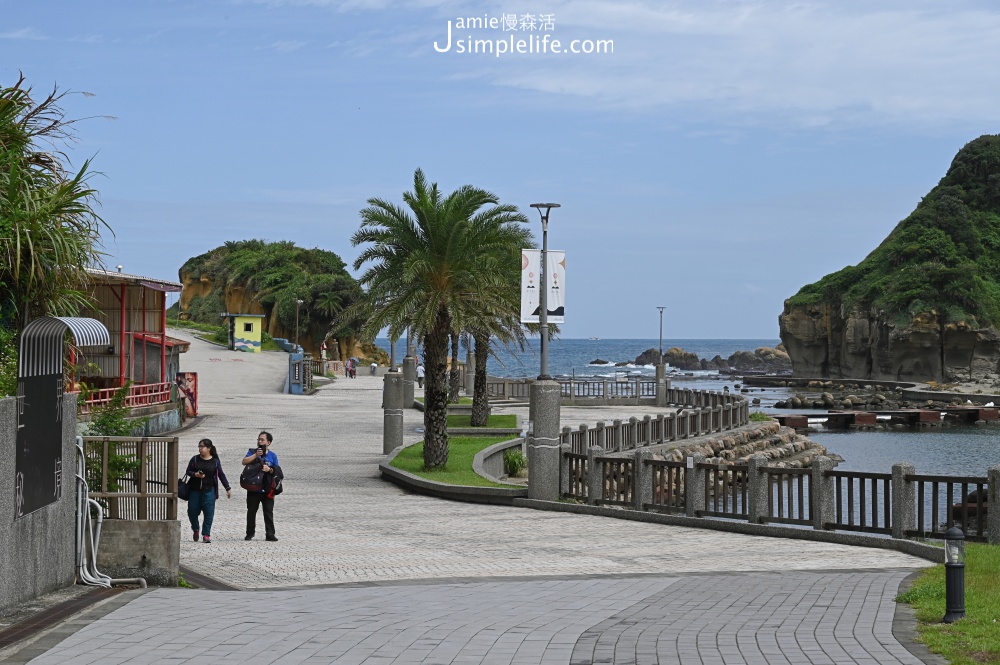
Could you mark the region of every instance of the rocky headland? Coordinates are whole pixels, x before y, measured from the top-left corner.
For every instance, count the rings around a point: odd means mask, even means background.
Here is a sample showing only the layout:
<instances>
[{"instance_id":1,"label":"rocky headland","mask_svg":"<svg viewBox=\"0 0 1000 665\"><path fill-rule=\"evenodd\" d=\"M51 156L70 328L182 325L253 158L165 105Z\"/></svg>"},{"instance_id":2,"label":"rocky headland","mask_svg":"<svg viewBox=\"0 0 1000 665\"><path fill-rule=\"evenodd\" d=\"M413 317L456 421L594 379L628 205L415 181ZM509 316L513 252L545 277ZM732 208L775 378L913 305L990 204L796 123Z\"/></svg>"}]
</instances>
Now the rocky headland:
<instances>
[{"instance_id":1,"label":"rocky headland","mask_svg":"<svg viewBox=\"0 0 1000 665\"><path fill-rule=\"evenodd\" d=\"M672 347L664 352L664 359L667 364L682 371L705 370L717 370L722 372L760 373L777 374L790 371L792 366L788 355L780 345L776 348L761 347L753 351L737 351L724 360L719 354L710 359L699 358L697 354L685 351L678 347ZM659 359L659 350L651 348L643 352L633 361L635 365L655 365Z\"/></svg>"},{"instance_id":2,"label":"rocky headland","mask_svg":"<svg viewBox=\"0 0 1000 665\"><path fill-rule=\"evenodd\" d=\"M884 241L856 266L849 266L808 285L786 301L779 322L781 338L796 376L863 380L971 383L988 386L997 384L1000 364L1000 262L996 258L1000 243L1000 136L986 135L971 142L959 150L945 176L895 228Z\"/></svg>"}]
</instances>

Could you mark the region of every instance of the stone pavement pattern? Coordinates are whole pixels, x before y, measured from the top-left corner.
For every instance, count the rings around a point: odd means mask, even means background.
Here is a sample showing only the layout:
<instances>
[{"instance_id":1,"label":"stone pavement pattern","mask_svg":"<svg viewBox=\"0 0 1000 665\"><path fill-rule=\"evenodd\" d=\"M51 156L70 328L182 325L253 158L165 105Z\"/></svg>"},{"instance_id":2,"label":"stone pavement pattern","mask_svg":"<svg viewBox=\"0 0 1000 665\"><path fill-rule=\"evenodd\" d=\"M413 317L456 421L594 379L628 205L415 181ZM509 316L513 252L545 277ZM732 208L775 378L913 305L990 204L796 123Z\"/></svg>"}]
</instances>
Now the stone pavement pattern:
<instances>
[{"instance_id":1,"label":"stone pavement pattern","mask_svg":"<svg viewBox=\"0 0 1000 665\"><path fill-rule=\"evenodd\" d=\"M466 663L847 662L918 663L891 635L894 593L905 576L928 562L890 551L761 537L525 509L457 503L407 493L380 479L376 466L381 460L381 378L360 374L355 380L341 378L310 396L280 395L287 365L285 353L237 354L196 340L182 359L183 370L199 372L199 409L205 421L181 435L181 468L194 453L200 437L215 441L234 489L234 500L220 499L210 546L182 537L181 564L253 594L159 589L143 595L77 633L32 663L186 662L207 657L216 662L275 662ZM262 428L272 432L288 486L274 507L279 542L244 541L245 501L238 484L240 461ZM563 408L564 425L656 413L649 408ZM403 417L406 442L421 440L422 413L408 409ZM266 657L260 654L262 633L273 643Z\"/></svg>"},{"instance_id":2,"label":"stone pavement pattern","mask_svg":"<svg viewBox=\"0 0 1000 665\"><path fill-rule=\"evenodd\" d=\"M243 593L160 589L144 595L75 634L32 663L36 665L205 662L220 663L359 663L548 664L633 663L839 663L920 664L891 636L892 596L905 573L864 572L821 575L813 573L611 578L426 584Z\"/></svg>"}]
</instances>

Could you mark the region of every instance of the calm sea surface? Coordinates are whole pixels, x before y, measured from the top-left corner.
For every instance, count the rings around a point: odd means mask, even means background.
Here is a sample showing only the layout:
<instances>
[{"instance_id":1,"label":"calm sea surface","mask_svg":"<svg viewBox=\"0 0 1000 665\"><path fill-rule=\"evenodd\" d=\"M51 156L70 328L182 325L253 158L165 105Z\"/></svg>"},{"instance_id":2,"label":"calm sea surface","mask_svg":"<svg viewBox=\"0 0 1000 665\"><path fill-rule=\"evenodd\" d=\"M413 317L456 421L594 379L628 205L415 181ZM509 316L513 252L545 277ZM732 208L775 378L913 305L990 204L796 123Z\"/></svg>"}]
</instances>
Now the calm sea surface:
<instances>
[{"instance_id":1,"label":"calm sea surface","mask_svg":"<svg viewBox=\"0 0 1000 665\"><path fill-rule=\"evenodd\" d=\"M659 348L659 338L651 339L553 339L549 345L549 373L555 376L583 376L614 377L616 371L652 376L656 373L653 365L638 366L631 364L645 350ZM716 355L727 358L738 350L753 351L762 346L775 347L781 342L777 339L663 339L664 351L674 346L696 354L701 358L710 359ZM540 359L539 339L530 339L525 349L500 349L496 358L490 358L488 369L490 376L514 378L534 377L538 375ZM396 346L397 363L405 354L405 340L400 340ZM591 365L592 360L610 360L611 366ZM382 349L389 350L388 339L378 339L377 343ZM616 362L630 362L627 367L613 367ZM464 349L460 357L465 360ZM716 374L698 372L695 376L703 374Z\"/></svg>"},{"instance_id":2,"label":"calm sea surface","mask_svg":"<svg viewBox=\"0 0 1000 665\"><path fill-rule=\"evenodd\" d=\"M984 476L990 466L1000 464L1000 428L953 428L937 430L868 432L810 432L809 437L845 459L839 468L887 473L893 463L904 461L914 464L918 473ZM652 365L617 367L591 365L592 360L601 359L614 363L632 361L645 350L659 347L659 339L558 339L551 342L549 348L549 370L552 375L564 376L612 378L622 371L634 376L653 376L656 370ZM663 348L679 347L707 360L717 355L725 358L740 350L752 351L760 347L776 347L780 341L776 339L664 339ZM538 339L533 339L524 351L501 351L498 358L490 358L489 371L491 376L515 378L533 377L539 373ZM673 384L696 389L721 391L724 386L735 389L732 381L713 372L693 372L688 375L672 375ZM771 412L774 401L789 397L788 390L776 388L753 388L746 394L750 398L760 398L760 409ZM400 340L396 347L397 363L405 354L405 340ZM388 340L378 339L378 345L388 351ZM465 359L464 349L460 358Z\"/></svg>"}]
</instances>

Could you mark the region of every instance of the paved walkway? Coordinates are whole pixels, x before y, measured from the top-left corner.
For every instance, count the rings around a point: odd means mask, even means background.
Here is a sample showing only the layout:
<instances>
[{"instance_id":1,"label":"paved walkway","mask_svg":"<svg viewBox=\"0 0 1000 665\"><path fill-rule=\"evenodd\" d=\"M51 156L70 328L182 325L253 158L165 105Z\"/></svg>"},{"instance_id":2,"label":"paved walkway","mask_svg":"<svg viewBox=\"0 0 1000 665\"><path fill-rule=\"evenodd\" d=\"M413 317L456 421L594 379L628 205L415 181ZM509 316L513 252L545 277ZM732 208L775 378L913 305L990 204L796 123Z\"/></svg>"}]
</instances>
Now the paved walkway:
<instances>
[{"instance_id":1,"label":"paved walkway","mask_svg":"<svg viewBox=\"0 0 1000 665\"><path fill-rule=\"evenodd\" d=\"M920 663L892 637L893 598L901 581L926 561L887 551L613 520L597 517L458 503L409 494L378 478L377 464L381 459L381 378L340 379L309 397L280 395L287 358L284 354L240 355L196 340L181 362L185 370L199 372L200 412L207 416L199 426L182 434L182 463L195 453L198 438L214 440L236 490L233 501L219 500L211 546L182 539L181 564L238 588L260 590L253 593L159 589L145 593L67 638L33 663L253 662L311 663ZM275 507L278 542L244 541L245 504L238 486L239 461L262 428L272 432L288 486ZM562 409L567 425L648 413L649 409ZM405 412L406 440L420 440L421 413Z\"/></svg>"}]
</instances>

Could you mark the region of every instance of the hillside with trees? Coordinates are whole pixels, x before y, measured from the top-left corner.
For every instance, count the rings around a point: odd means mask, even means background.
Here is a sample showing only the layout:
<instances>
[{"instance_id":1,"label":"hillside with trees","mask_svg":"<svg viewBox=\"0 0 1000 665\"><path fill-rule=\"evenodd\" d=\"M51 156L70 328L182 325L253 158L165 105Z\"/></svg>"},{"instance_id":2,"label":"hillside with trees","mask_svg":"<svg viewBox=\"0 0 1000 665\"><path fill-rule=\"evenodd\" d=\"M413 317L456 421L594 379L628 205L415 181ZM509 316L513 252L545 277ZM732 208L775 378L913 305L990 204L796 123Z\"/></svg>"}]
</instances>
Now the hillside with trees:
<instances>
[{"instance_id":1,"label":"hillside with trees","mask_svg":"<svg viewBox=\"0 0 1000 665\"><path fill-rule=\"evenodd\" d=\"M307 249L288 241L241 240L230 242L186 261L178 273L184 286L179 305L179 318L219 326L221 312L263 314L265 331L273 337L283 337L291 340L295 338L297 300L303 301L298 307L299 340L304 349L318 357L320 344L329 337L338 340L340 358L352 355L376 356L374 349L358 349L355 333L361 322L357 320L346 320L330 328L345 309L356 303L362 294L360 286L346 270L344 262L335 253L317 248Z\"/></svg>"},{"instance_id":2,"label":"hillside with trees","mask_svg":"<svg viewBox=\"0 0 1000 665\"><path fill-rule=\"evenodd\" d=\"M996 373L1000 352L998 329L1000 325L1000 135L985 135L967 144L957 153L944 177L868 256L856 266L849 266L804 287L786 301L780 320L781 336L797 374L852 378L915 380L979 380Z\"/></svg>"}]
</instances>

